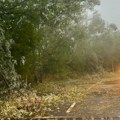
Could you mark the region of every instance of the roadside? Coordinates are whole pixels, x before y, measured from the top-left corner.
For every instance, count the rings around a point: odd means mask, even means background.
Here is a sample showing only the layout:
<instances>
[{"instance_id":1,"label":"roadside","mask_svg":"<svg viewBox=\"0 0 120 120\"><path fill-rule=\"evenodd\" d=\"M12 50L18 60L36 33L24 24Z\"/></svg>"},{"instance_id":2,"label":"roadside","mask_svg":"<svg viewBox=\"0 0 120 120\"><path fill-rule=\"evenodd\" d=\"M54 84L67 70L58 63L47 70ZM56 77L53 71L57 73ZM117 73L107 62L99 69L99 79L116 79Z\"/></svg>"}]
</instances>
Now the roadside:
<instances>
[{"instance_id":1,"label":"roadside","mask_svg":"<svg viewBox=\"0 0 120 120\"><path fill-rule=\"evenodd\" d=\"M90 96L85 99L86 100L82 102L82 105L79 101L75 106L71 111L69 114L69 116L84 116L88 117L93 116L97 117L106 116L110 116L117 117L115 116L119 117L120 115L120 80L119 78L115 79L115 78L108 81L104 81L100 83L102 84L96 84L95 88L94 86L93 89L95 89L88 93L89 95ZM90 87L92 88L92 86Z\"/></svg>"},{"instance_id":2,"label":"roadside","mask_svg":"<svg viewBox=\"0 0 120 120\"><path fill-rule=\"evenodd\" d=\"M77 115L79 116L85 114L92 114L99 113L100 110L101 111L101 115L104 110L103 107L107 105L107 109L110 102L110 104L111 104L113 100L119 101L119 95L108 85L106 85L108 81L112 81L118 79L118 76L113 74L105 75L106 76L92 75L93 76L87 75L85 76L75 80L72 79L67 81L57 81L47 82L40 84L35 88L28 91L21 90L22 93L24 93L24 96L20 96L12 95L12 97L5 101L0 101L1 108L0 111L2 118L8 118L6 117L15 118L31 118L43 116L56 116ZM69 114L67 113L66 112L70 107L74 102L75 104L72 109L70 109ZM113 96L111 100L110 95L113 94L118 98L113 98ZM106 101L109 101L109 103L106 104ZM99 110L97 113L96 109L97 111L99 107Z\"/></svg>"}]
</instances>

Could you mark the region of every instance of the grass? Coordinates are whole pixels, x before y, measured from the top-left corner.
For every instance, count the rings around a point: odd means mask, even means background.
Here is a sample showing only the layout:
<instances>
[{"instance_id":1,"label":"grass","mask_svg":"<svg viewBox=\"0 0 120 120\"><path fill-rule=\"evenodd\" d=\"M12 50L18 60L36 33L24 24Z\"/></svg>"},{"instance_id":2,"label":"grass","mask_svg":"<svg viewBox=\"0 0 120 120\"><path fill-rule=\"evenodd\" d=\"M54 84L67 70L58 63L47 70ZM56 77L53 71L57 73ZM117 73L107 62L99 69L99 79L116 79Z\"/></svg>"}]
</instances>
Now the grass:
<instances>
[{"instance_id":1,"label":"grass","mask_svg":"<svg viewBox=\"0 0 120 120\"><path fill-rule=\"evenodd\" d=\"M97 75L87 75L83 76L78 79L72 80L74 79L64 80L58 80L60 81L51 80L50 82L46 80L44 83L38 85L30 90L21 90L24 95L25 96L19 95L17 98L17 94L13 95L6 100L5 101L1 100L0 103L1 108L0 109L1 117L4 118L17 118L15 119L22 118L32 118L36 116L42 116L49 115L56 109L60 109L59 106L62 105L67 104L65 103L70 104L74 102L81 103L91 96L91 94L97 93L97 95L100 91L99 90L99 84L101 84L101 81L105 81L114 76L113 74L106 74L103 76L99 75L95 74Z\"/></svg>"}]
</instances>

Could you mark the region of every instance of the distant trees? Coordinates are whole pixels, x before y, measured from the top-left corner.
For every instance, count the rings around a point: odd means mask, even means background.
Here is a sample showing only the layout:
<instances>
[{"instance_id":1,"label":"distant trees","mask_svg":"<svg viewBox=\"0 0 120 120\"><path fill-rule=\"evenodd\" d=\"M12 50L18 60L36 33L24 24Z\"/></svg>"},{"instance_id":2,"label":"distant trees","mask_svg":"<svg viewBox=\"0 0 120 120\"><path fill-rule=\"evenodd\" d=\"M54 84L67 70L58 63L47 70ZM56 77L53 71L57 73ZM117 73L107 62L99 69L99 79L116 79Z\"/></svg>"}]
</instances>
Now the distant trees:
<instances>
[{"instance_id":1,"label":"distant trees","mask_svg":"<svg viewBox=\"0 0 120 120\"><path fill-rule=\"evenodd\" d=\"M114 63L116 60L119 61L119 59L116 55L117 53L119 57L119 53L118 48L120 47L117 47L120 45L119 41L119 37L118 37L120 32L116 29L116 26L115 29L111 28L111 25L107 25L105 26L104 24L104 28L102 34L101 34L97 37L98 41L97 40L95 45L94 45L96 49L97 54L99 55L102 63L101 63L103 67L104 68L111 71L114 71L115 67ZM116 46L117 43L118 46Z\"/></svg>"},{"instance_id":2,"label":"distant trees","mask_svg":"<svg viewBox=\"0 0 120 120\"><path fill-rule=\"evenodd\" d=\"M101 70L99 69L104 69L108 71L115 71L116 67L118 64L120 60L120 54L119 56L120 48L119 50L120 42L120 37L119 39L120 32L116 26L115 24L106 24L104 20L102 19L98 13L94 13L92 18L91 21L89 21L86 31L86 35L84 40L85 46L84 45L84 50L82 49L84 52L82 56L85 56L83 57L84 61L84 70L87 71L91 71L95 72ZM77 48L80 49L80 48L81 47ZM79 51L78 53L80 53ZM81 57L80 58L81 60Z\"/></svg>"}]
</instances>

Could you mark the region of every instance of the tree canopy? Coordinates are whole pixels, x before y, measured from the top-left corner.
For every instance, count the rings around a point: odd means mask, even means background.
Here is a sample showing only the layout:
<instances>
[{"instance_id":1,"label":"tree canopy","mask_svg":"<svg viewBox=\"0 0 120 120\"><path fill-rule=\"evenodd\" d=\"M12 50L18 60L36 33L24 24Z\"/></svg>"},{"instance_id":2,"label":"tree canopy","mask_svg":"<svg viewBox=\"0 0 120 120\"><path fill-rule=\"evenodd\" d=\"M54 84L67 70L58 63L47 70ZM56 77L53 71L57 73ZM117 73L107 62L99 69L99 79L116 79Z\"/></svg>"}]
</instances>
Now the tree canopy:
<instances>
[{"instance_id":1,"label":"tree canopy","mask_svg":"<svg viewBox=\"0 0 120 120\"><path fill-rule=\"evenodd\" d=\"M114 70L116 65L119 61L119 57L118 53L119 49L119 31L116 25L114 24L107 25L100 15L94 12L93 16L90 21L86 19L87 15L87 10L94 11L94 6L100 4L99 0L30 0L0 0L0 26L4 33L5 39L7 43L11 43L12 40L12 44L10 44L9 51L11 56L13 60L16 60L16 64L14 64L16 72L21 75L21 78L25 80L37 81L42 82L43 77L49 74L55 75L53 74L66 75L71 71L84 72L99 71L99 69L111 69L111 65ZM1 54L5 54L3 50ZM5 49L8 49L6 46L5 45ZM110 57L114 55L116 57ZM11 58L7 59L11 61ZM8 61L5 58L4 61ZM3 65L2 61L0 65ZM3 44L1 41L1 45Z\"/></svg>"}]
</instances>

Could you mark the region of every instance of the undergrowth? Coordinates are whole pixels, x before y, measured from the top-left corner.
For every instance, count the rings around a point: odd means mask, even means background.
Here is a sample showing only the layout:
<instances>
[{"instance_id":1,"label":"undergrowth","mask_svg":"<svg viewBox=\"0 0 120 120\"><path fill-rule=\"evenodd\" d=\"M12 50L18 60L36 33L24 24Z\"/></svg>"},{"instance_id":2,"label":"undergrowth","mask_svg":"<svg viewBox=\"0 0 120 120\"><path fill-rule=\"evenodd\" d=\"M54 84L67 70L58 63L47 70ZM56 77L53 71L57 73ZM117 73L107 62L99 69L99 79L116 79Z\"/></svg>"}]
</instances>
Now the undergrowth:
<instances>
[{"instance_id":1,"label":"undergrowth","mask_svg":"<svg viewBox=\"0 0 120 120\"><path fill-rule=\"evenodd\" d=\"M56 109L59 109L59 105L61 104L63 105L67 103L70 103L77 102L81 103L86 99L93 93L96 91L99 92L99 86L101 79L102 81L107 80L108 77L109 79L109 76L104 76L104 79L100 76L96 74L91 76L89 75L84 76L74 80L72 79L64 81L54 81L41 83L39 84L35 87L28 90L18 90L22 93L21 95L18 91L14 92L14 94L6 98L8 99L2 100L0 102L0 110L1 118L17 118L15 119L22 118L33 118L37 116L43 116L48 115L53 111Z\"/></svg>"}]
</instances>

